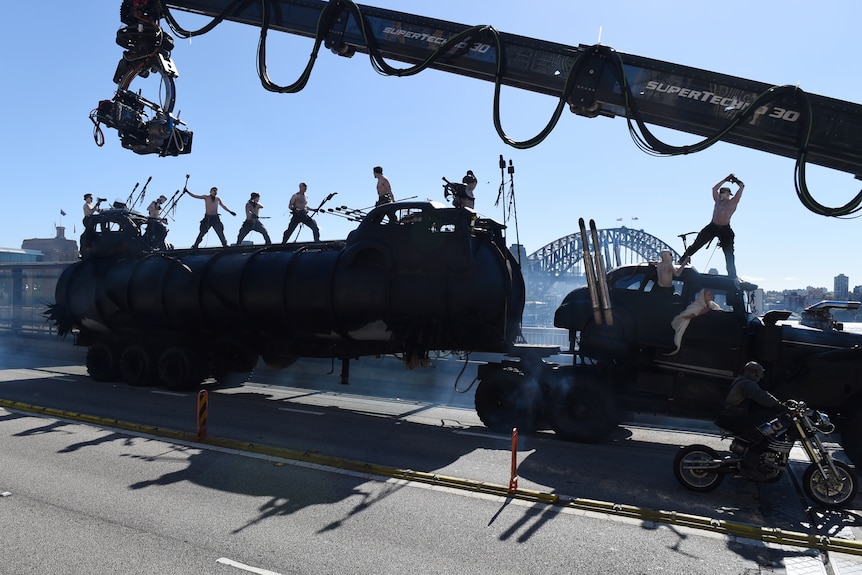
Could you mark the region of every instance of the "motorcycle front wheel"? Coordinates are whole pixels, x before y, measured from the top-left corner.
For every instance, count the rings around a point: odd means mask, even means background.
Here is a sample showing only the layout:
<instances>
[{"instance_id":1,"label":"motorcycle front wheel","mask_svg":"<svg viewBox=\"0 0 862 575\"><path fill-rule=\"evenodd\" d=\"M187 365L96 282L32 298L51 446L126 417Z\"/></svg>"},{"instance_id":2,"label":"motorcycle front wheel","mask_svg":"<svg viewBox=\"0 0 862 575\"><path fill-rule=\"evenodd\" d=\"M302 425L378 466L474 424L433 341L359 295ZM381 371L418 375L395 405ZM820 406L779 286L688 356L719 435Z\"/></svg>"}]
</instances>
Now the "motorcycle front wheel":
<instances>
[{"instance_id":1,"label":"motorcycle front wheel","mask_svg":"<svg viewBox=\"0 0 862 575\"><path fill-rule=\"evenodd\" d=\"M858 491L858 481L853 469L842 461L832 460L837 472L837 477L831 477L831 471L828 466L824 466L825 475L817 465L812 464L806 470L803 477L803 488L806 494L810 499L824 508L833 509L842 508L854 500Z\"/></svg>"},{"instance_id":2,"label":"motorcycle front wheel","mask_svg":"<svg viewBox=\"0 0 862 575\"><path fill-rule=\"evenodd\" d=\"M713 449L704 445L690 445L681 449L674 458L674 475L681 485L692 491L701 492L706 492L716 489L724 479L724 474L717 472L720 455Z\"/></svg>"}]
</instances>

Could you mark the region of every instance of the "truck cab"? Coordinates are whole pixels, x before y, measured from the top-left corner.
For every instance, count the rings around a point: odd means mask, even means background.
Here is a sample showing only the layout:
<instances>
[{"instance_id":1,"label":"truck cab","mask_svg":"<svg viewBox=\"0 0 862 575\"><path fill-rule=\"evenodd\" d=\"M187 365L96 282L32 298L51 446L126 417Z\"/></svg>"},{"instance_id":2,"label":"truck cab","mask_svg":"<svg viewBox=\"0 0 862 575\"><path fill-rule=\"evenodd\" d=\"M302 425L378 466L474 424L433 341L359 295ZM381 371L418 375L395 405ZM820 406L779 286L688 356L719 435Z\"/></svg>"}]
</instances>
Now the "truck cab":
<instances>
[{"instance_id":1,"label":"truck cab","mask_svg":"<svg viewBox=\"0 0 862 575\"><path fill-rule=\"evenodd\" d=\"M817 323L788 321L791 312L772 310L761 317L751 312L756 285L726 276L699 273L693 268L684 268L671 289L658 287L655 264L645 263L616 268L605 274L613 321L598 321L588 287L578 288L567 295L555 314L554 326L569 329L570 351L576 356L571 369L574 379L594 381L589 393L607 396L599 405L619 407L622 411L652 413L713 420L732 382L747 361L756 360L767 369L761 385L781 399L800 399L813 407L829 412L844 429L844 445L853 458L862 459L862 446L859 439L862 423L862 386L856 373L862 364L862 335L841 331L840 324L828 318ZM674 353L672 320L694 300L698 291L710 289L719 308L693 318L684 333L679 351ZM588 436L588 429L576 429L568 434L575 438ZM824 304L818 307L828 310L837 306ZM577 399L567 396L565 400L577 404ZM577 408L569 405L569 414Z\"/></svg>"}]
</instances>

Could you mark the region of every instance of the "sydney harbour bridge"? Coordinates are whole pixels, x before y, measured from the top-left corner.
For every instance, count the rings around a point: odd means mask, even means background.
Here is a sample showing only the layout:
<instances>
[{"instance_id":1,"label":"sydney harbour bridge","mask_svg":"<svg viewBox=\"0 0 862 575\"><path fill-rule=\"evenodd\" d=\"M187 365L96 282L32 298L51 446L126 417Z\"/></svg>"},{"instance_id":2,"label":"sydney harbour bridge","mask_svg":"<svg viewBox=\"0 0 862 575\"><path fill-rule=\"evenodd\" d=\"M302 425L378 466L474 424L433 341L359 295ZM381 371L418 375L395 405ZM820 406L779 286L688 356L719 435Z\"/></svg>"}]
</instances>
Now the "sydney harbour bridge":
<instances>
[{"instance_id":1,"label":"sydney harbour bridge","mask_svg":"<svg viewBox=\"0 0 862 575\"><path fill-rule=\"evenodd\" d=\"M522 265L527 291L527 304L524 315L524 325L553 325L553 313L566 294L577 286L586 284L582 264L584 249L581 233L577 232L560 238L544 246L528 256ZM670 250L675 262L681 256L676 250L660 239L643 231L624 227L597 230L598 246L606 269L647 261L659 261L661 250ZM590 254L595 249L590 239Z\"/></svg>"}]
</instances>

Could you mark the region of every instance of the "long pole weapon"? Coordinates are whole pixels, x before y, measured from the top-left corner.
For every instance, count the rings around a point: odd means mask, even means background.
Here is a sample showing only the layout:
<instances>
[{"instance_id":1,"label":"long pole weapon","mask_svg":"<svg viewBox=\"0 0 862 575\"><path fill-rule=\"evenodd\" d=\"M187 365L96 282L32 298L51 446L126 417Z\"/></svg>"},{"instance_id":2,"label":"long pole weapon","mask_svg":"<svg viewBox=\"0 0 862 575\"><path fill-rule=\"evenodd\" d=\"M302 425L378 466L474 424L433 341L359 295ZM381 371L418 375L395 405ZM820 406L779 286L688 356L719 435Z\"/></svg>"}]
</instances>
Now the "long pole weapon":
<instances>
[{"instance_id":1,"label":"long pole weapon","mask_svg":"<svg viewBox=\"0 0 862 575\"><path fill-rule=\"evenodd\" d=\"M313 212L314 212L310 217L313 219L316 214L322 209L323 205L334 197L338 192L332 192L325 197L318 206ZM302 229L303 225L301 222L297 230L294 241L295 241Z\"/></svg>"},{"instance_id":2,"label":"long pole weapon","mask_svg":"<svg viewBox=\"0 0 862 575\"><path fill-rule=\"evenodd\" d=\"M126 201L126 205L128 206L131 204L133 196L139 185L139 182L136 182L131 192Z\"/></svg>"},{"instance_id":3,"label":"long pole weapon","mask_svg":"<svg viewBox=\"0 0 862 575\"><path fill-rule=\"evenodd\" d=\"M500 204L500 200L504 197L505 193L505 177L506 163L504 158L502 154L500 154L499 159L499 165L501 173L501 181L498 190L498 194L494 205L496 206ZM503 206L503 224L506 225L506 212L505 199L504 199Z\"/></svg>"},{"instance_id":4,"label":"long pole weapon","mask_svg":"<svg viewBox=\"0 0 862 575\"><path fill-rule=\"evenodd\" d=\"M150 175L142 188L140 193L133 203L131 205L127 204L130 211L132 210L137 203L145 198L145 193L146 189L152 178Z\"/></svg>"},{"instance_id":5,"label":"long pole weapon","mask_svg":"<svg viewBox=\"0 0 862 575\"><path fill-rule=\"evenodd\" d=\"M164 213L173 219L177 203L184 195L183 191L187 189L187 185L189 178L189 174L186 174L185 182L182 190L177 190L168 201L165 206L162 207L162 211L160 213Z\"/></svg>"},{"instance_id":6,"label":"long pole weapon","mask_svg":"<svg viewBox=\"0 0 862 575\"><path fill-rule=\"evenodd\" d=\"M353 222L361 222L367 214L364 210L350 208L347 206L341 205L343 206L337 206L333 208L329 208L323 211L328 214L338 216Z\"/></svg>"},{"instance_id":7,"label":"long pole weapon","mask_svg":"<svg viewBox=\"0 0 862 575\"><path fill-rule=\"evenodd\" d=\"M516 243L520 246L519 230L518 225L517 212L515 200L514 179L514 168L511 158L509 160L508 172L510 176L510 207L515 221ZM521 253L519 248L518 250L518 263L522 265L521 258Z\"/></svg>"},{"instance_id":8,"label":"long pole weapon","mask_svg":"<svg viewBox=\"0 0 862 575\"><path fill-rule=\"evenodd\" d=\"M378 207L378 203L368 207L360 208L358 209L365 212L366 212L375 208ZM396 203L415 199L419 196L413 195L415 196L406 197L396 201ZM382 204L385 205L387 204Z\"/></svg>"}]
</instances>

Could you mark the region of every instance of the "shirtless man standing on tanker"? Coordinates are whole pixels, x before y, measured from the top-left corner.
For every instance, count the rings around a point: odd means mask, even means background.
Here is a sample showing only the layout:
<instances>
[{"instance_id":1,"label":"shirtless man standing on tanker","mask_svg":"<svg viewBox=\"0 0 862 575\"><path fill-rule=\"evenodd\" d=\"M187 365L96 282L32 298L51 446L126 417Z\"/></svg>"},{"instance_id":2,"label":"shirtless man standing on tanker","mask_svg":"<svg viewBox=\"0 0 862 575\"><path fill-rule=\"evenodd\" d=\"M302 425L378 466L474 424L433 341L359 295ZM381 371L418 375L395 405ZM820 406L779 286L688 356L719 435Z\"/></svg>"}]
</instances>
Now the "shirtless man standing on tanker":
<instances>
[{"instance_id":1,"label":"shirtless man standing on tanker","mask_svg":"<svg viewBox=\"0 0 862 575\"><path fill-rule=\"evenodd\" d=\"M744 187L744 183L732 174L730 174L715 185L712 190L713 199L715 203L711 222L700 231L693 243L683 254L680 259L679 264L684 266L688 264L692 255L714 238L718 238L726 260L727 275L731 277L737 277L735 264L734 249L734 233L730 226L730 221L738 206ZM738 187L736 194L732 195L729 187L722 187L723 183L735 183Z\"/></svg>"}]
</instances>

